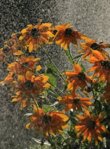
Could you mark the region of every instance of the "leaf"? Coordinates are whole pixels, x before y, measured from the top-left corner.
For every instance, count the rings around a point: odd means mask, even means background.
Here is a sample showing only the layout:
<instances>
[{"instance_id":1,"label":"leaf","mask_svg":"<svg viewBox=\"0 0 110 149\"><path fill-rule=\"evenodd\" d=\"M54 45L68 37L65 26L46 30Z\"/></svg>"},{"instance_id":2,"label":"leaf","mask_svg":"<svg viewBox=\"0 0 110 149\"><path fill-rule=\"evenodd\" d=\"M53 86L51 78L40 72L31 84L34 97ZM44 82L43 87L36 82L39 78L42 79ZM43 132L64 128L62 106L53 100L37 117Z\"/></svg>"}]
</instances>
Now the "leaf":
<instances>
[{"instance_id":1,"label":"leaf","mask_svg":"<svg viewBox=\"0 0 110 149\"><path fill-rule=\"evenodd\" d=\"M51 63L49 63L45 66L47 66L47 71L46 72L50 74L50 73L55 75L55 77L58 72L57 68Z\"/></svg>"},{"instance_id":2,"label":"leaf","mask_svg":"<svg viewBox=\"0 0 110 149\"><path fill-rule=\"evenodd\" d=\"M47 112L51 111L52 107L52 106L44 104L43 105L42 107L45 112Z\"/></svg>"},{"instance_id":3,"label":"leaf","mask_svg":"<svg viewBox=\"0 0 110 149\"><path fill-rule=\"evenodd\" d=\"M49 82L52 86L56 87L57 85L57 80L56 76L51 73L46 73L45 76L46 74L49 78Z\"/></svg>"},{"instance_id":4,"label":"leaf","mask_svg":"<svg viewBox=\"0 0 110 149\"><path fill-rule=\"evenodd\" d=\"M80 64L82 68L82 72L86 72L86 70L83 64L82 63Z\"/></svg>"}]
</instances>

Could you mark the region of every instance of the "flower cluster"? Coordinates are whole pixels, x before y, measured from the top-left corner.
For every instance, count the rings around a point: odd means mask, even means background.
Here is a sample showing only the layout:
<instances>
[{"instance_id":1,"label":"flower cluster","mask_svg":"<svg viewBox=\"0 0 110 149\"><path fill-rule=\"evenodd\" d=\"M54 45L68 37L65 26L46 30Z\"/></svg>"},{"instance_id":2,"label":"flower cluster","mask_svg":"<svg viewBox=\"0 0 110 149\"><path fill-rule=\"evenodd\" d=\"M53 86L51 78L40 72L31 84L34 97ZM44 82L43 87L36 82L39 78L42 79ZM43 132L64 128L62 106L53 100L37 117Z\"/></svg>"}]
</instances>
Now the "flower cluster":
<instances>
[{"instance_id":1,"label":"flower cluster","mask_svg":"<svg viewBox=\"0 0 110 149\"><path fill-rule=\"evenodd\" d=\"M107 147L110 134L110 121L109 116L110 105L109 107L110 99L110 74L109 76L110 68L110 57L108 52L108 48L110 48L110 44L102 42L98 42L88 37L77 30L70 24L68 23L55 26L50 23L44 23L40 22L36 24L29 24L26 28L22 29L19 33L13 34L9 40L5 42L3 47L0 50L0 60L7 65L7 70L8 74L0 83L2 85L10 85L12 94L11 101L20 105L20 109L31 110L31 112L28 118L28 123L26 124L26 128L34 130L39 134L41 138L48 140L51 145L53 145L53 141L56 136L60 138L62 142L58 143L59 139L55 140L57 145L64 149L64 146L79 142L79 146L83 145L87 146L91 145L91 148L97 146L105 148L105 143ZM62 72L58 69L56 64L53 62L47 49L43 49L45 54L48 60L43 64L44 61L38 55L40 49L46 45L54 44L53 43L58 45L64 50L69 62L73 68L72 70L66 70ZM78 54L77 56L73 56L72 51L77 50ZM70 44L72 46L71 51L70 48ZM84 67L86 63L87 68ZM70 139L68 144L68 138Z\"/></svg>"}]
</instances>

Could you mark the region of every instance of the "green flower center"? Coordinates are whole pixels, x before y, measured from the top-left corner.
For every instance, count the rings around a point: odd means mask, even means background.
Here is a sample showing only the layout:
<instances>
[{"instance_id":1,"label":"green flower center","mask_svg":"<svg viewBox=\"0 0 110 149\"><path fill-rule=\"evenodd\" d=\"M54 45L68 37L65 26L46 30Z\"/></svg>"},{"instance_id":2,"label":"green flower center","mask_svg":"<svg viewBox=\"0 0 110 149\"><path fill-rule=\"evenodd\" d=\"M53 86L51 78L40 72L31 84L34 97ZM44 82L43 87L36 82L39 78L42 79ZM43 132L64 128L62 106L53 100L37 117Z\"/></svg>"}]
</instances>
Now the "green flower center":
<instances>
[{"instance_id":1,"label":"green flower center","mask_svg":"<svg viewBox=\"0 0 110 149\"><path fill-rule=\"evenodd\" d=\"M93 50L97 50L100 49L100 45L96 43L94 43L89 47L92 48Z\"/></svg>"},{"instance_id":2,"label":"green flower center","mask_svg":"<svg viewBox=\"0 0 110 149\"><path fill-rule=\"evenodd\" d=\"M67 36L71 36L73 31L71 28L67 28L65 31L65 35Z\"/></svg>"},{"instance_id":3,"label":"green flower center","mask_svg":"<svg viewBox=\"0 0 110 149\"><path fill-rule=\"evenodd\" d=\"M35 28L34 27L31 31L31 34L33 38L35 38L39 36L40 34L39 35L39 30Z\"/></svg>"},{"instance_id":4,"label":"green flower center","mask_svg":"<svg viewBox=\"0 0 110 149\"><path fill-rule=\"evenodd\" d=\"M104 67L106 69L110 69L110 61L101 61L100 63L102 67Z\"/></svg>"}]
</instances>

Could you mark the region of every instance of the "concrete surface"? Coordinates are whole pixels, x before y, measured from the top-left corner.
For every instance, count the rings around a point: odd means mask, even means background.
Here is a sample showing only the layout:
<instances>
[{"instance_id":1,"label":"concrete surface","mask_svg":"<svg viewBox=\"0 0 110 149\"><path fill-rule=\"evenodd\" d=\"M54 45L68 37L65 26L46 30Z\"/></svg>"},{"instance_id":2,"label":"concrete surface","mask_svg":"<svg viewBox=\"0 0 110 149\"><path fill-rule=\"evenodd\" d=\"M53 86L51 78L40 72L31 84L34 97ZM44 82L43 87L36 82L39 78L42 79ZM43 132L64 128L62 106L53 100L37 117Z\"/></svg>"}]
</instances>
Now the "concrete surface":
<instances>
[{"instance_id":1,"label":"concrete surface","mask_svg":"<svg viewBox=\"0 0 110 149\"><path fill-rule=\"evenodd\" d=\"M83 33L90 36L92 38L102 41L108 41L109 43L110 37L110 0L0 0L0 44L2 47L4 40L5 40L10 37L10 35L14 32L18 31L30 23L35 23L37 19L38 18L42 18L45 22L49 21L56 24L61 23L70 22L75 25L76 28ZM9 89L6 87L0 87L0 149L30 149L30 144L34 143L31 140L31 133L24 129L23 112L18 111L16 106L12 105L10 102L10 98ZM51 54L54 59L55 63L59 58L61 61L59 64L60 69L62 66L67 67L64 56L60 52L59 48L52 48ZM6 73L1 63L0 66L0 80L1 78L2 80Z\"/></svg>"}]
</instances>

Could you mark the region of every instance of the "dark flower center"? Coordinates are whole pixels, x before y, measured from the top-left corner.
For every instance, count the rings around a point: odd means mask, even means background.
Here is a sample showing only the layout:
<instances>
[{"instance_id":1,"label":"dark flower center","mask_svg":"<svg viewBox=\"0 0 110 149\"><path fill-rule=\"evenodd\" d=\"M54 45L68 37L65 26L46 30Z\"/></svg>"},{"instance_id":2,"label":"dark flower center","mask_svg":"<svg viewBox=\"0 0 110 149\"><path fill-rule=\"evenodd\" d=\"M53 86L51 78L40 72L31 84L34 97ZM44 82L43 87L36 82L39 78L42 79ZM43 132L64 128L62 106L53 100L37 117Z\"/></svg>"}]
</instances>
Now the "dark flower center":
<instances>
[{"instance_id":1,"label":"dark flower center","mask_svg":"<svg viewBox=\"0 0 110 149\"><path fill-rule=\"evenodd\" d=\"M54 36L57 32L57 30L53 30L53 31Z\"/></svg>"},{"instance_id":2,"label":"dark flower center","mask_svg":"<svg viewBox=\"0 0 110 149\"><path fill-rule=\"evenodd\" d=\"M88 92L91 92L93 90L92 86L88 86L84 89Z\"/></svg>"},{"instance_id":3,"label":"dark flower center","mask_svg":"<svg viewBox=\"0 0 110 149\"><path fill-rule=\"evenodd\" d=\"M71 28L67 28L65 31L65 35L67 36L71 36L73 31Z\"/></svg>"},{"instance_id":4,"label":"dark flower center","mask_svg":"<svg viewBox=\"0 0 110 149\"><path fill-rule=\"evenodd\" d=\"M96 122L94 120L90 120L90 118L87 123L87 127L90 129L94 129L96 125Z\"/></svg>"},{"instance_id":5,"label":"dark flower center","mask_svg":"<svg viewBox=\"0 0 110 149\"><path fill-rule=\"evenodd\" d=\"M75 98L74 100L73 98L73 104L78 105L76 104L80 104L80 99L79 98Z\"/></svg>"},{"instance_id":6,"label":"dark flower center","mask_svg":"<svg viewBox=\"0 0 110 149\"><path fill-rule=\"evenodd\" d=\"M10 48L8 47L4 47L3 50L4 53L6 53L10 51Z\"/></svg>"},{"instance_id":7,"label":"dark flower center","mask_svg":"<svg viewBox=\"0 0 110 149\"><path fill-rule=\"evenodd\" d=\"M35 38L39 36L40 34L39 35L39 30L35 28L34 27L31 31L31 34L33 38Z\"/></svg>"},{"instance_id":8,"label":"dark flower center","mask_svg":"<svg viewBox=\"0 0 110 149\"><path fill-rule=\"evenodd\" d=\"M86 77L84 73L82 72L81 72L77 75L78 79L79 79L83 81L87 78Z\"/></svg>"},{"instance_id":9,"label":"dark flower center","mask_svg":"<svg viewBox=\"0 0 110 149\"><path fill-rule=\"evenodd\" d=\"M45 124L49 124L51 120L51 116L46 114L42 117L44 118L42 120Z\"/></svg>"},{"instance_id":10,"label":"dark flower center","mask_svg":"<svg viewBox=\"0 0 110 149\"><path fill-rule=\"evenodd\" d=\"M89 47L92 48L93 50L97 50L100 49L100 45L96 43L94 43Z\"/></svg>"},{"instance_id":11,"label":"dark flower center","mask_svg":"<svg viewBox=\"0 0 110 149\"><path fill-rule=\"evenodd\" d=\"M28 67L30 65L28 64L30 63L26 62L22 64L22 67Z\"/></svg>"},{"instance_id":12,"label":"dark flower center","mask_svg":"<svg viewBox=\"0 0 110 149\"><path fill-rule=\"evenodd\" d=\"M34 84L30 81L28 81L30 80L26 81L24 85L26 88L27 89L32 89Z\"/></svg>"},{"instance_id":13,"label":"dark flower center","mask_svg":"<svg viewBox=\"0 0 110 149\"><path fill-rule=\"evenodd\" d=\"M106 69L110 69L110 61L101 61L100 63L102 67L104 67Z\"/></svg>"}]
</instances>

